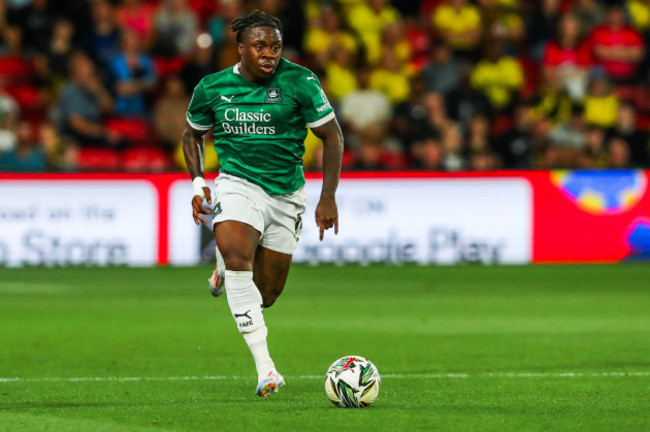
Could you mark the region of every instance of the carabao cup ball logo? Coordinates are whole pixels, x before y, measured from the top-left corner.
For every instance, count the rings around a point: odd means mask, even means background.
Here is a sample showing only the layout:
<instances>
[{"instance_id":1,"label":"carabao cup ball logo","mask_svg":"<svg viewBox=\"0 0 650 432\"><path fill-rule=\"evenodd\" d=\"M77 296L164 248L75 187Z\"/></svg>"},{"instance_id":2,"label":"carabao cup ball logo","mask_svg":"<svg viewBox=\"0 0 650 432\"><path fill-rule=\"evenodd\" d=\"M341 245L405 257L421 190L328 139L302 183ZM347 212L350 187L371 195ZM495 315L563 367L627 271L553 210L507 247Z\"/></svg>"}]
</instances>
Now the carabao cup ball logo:
<instances>
[{"instance_id":1,"label":"carabao cup ball logo","mask_svg":"<svg viewBox=\"0 0 650 432\"><path fill-rule=\"evenodd\" d=\"M550 174L553 182L562 192L582 209L595 214L609 214L623 212L635 206L644 195L646 187L646 180L643 172L634 170L605 170L601 171L555 171Z\"/></svg>"}]
</instances>

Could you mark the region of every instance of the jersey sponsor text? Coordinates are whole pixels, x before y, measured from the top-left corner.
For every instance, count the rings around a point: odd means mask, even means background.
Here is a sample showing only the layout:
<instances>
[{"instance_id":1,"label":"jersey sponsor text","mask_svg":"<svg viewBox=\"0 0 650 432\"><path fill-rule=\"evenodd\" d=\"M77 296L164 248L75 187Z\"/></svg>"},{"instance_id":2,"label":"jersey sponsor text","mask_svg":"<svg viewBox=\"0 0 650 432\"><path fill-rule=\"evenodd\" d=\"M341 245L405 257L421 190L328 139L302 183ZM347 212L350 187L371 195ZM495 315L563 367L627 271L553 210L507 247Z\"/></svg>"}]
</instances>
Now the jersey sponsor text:
<instances>
[{"instance_id":1,"label":"jersey sponsor text","mask_svg":"<svg viewBox=\"0 0 650 432\"><path fill-rule=\"evenodd\" d=\"M272 117L270 113L266 113L261 110L257 112L248 112L241 110L238 108L230 108L225 111L224 116L226 121L222 123L225 133L240 135L246 134L267 135L275 135L275 126L261 126L257 123L272 123ZM227 122L237 121L241 123L233 124Z\"/></svg>"}]
</instances>

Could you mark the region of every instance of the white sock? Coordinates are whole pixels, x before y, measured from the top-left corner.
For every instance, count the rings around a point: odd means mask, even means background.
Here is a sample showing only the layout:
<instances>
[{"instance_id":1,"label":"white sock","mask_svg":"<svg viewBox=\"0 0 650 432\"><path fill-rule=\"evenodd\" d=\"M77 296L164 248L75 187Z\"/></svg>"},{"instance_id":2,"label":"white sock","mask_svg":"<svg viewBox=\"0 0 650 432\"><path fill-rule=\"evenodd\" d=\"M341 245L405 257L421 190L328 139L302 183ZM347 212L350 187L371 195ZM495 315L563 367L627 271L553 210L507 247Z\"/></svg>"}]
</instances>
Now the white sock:
<instances>
[{"instance_id":1,"label":"white sock","mask_svg":"<svg viewBox=\"0 0 650 432\"><path fill-rule=\"evenodd\" d=\"M260 293L253 281L253 273L249 271L237 271L225 270L225 285L229 306L239 330L242 334L254 358L259 378L264 376L275 367L269 354L266 340L268 332L262 313L262 298Z\"/></svg>"}]
</instances>

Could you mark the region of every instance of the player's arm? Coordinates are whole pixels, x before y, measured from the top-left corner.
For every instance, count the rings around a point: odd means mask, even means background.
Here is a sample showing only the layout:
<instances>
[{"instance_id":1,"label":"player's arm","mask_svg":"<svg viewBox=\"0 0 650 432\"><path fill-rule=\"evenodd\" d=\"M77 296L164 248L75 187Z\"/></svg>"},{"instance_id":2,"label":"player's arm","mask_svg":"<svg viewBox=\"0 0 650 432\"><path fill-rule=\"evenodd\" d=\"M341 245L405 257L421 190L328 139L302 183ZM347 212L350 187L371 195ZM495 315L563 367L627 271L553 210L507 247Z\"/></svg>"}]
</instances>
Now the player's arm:
<instances>
[{"instance_id":1,"label":"player's arm","mask_svg":"<svg viewBox=\"0 0 650 432\"><path fill-rule=\"evenodd\" d=\"M205 223L206 221L200 214L209 214L210 210L203 205L203 198L211 205L211 192L204 179L204 146L203 137L206 131L197 130L187 123L182 139L183 152L186 164L191 177L194 190L194 195L192 199L193 219L198 226L201 221Z\"/></svg>"},{"instance_id":2,"label":"player's arm","mask_svg":"<svg viewBox=\"0 0 650 432\"><path fill-rule=\"evenodd\" d=\"M325 230L334 227L336 235L338 232L338 212L335 197L335 193L338 185L341 168L342 155L343 151L343 136L339 124L335 117L333 119L320 126L312 128L312 132L323 141L323 182L321 194L315 213L317 226L320 228L320 240L323 240Z\"/></svg>"}]
</instances>

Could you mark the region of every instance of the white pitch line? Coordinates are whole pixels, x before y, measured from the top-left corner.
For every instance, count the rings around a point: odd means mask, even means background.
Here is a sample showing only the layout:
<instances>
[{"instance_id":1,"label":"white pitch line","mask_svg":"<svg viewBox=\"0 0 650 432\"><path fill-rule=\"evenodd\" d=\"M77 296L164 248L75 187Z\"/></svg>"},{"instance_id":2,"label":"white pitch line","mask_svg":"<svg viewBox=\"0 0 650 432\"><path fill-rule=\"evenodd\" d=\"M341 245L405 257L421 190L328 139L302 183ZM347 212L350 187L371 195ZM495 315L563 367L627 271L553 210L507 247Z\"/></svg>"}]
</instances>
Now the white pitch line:
<instances>
[{"instance_id":1,"label":"white pitch line","mask_svg":"<svg viewBox=\"0 0 650 432\"><path fill-rule=\"evenodd\" d=\"M559 372L555 373L513 372L479 373L474 374L464 373L397 374L383 374L381 379L456 379L479 378L569 378L592 377L650 377L650 371L631 371L629 372ZM234 376L222 375L220 376L200 376L122 377L10 377L0 378L0 383L23 382L27 383L42 382L127 382L168 381L207 381L253 379L249 376ZM298 375L296 376L286 376L287 379L306 379L310 380L323 379L323 375Z\"/></svg>"}]
</instances>

